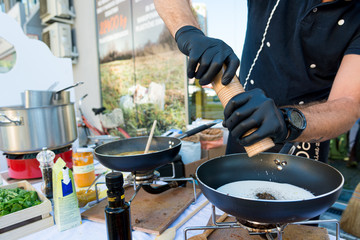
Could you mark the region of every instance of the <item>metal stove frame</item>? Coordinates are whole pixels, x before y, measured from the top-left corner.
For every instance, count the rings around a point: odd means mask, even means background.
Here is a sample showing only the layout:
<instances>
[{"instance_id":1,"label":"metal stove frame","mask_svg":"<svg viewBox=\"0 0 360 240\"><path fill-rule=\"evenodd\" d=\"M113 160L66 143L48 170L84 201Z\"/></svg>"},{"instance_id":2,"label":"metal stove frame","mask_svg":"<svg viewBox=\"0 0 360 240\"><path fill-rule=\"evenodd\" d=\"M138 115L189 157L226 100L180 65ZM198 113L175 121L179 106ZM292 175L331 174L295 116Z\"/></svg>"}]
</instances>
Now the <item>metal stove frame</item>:
<instances>
[{"instance_id":1,"label":"metal stove frame","mask_svg":"<svg viewBox=\"0 0 360 240\"><path fill-rule=\"evenodd\" d=\"M328 223L336 223L336 240L340 240L340 226L339 221L335 219L323 220L313 220L297 222L281 225L277 225L276 228L268 229L258 229L245 226L238 222L231 222L217 223L216 220L215 206L212 204L212 222L213 226L200 226L188 227L184 229L184 239L187 240L187 235L188 231L195 230L221 229L236 228L240 228L244 229L248 231L250 235L262 234L266 234L267 240L274 240L270 233L277 233L277 240L282 240L283 229L290 224L295 225L305 225L309 224Z\"/></svg>"}]
</instances>

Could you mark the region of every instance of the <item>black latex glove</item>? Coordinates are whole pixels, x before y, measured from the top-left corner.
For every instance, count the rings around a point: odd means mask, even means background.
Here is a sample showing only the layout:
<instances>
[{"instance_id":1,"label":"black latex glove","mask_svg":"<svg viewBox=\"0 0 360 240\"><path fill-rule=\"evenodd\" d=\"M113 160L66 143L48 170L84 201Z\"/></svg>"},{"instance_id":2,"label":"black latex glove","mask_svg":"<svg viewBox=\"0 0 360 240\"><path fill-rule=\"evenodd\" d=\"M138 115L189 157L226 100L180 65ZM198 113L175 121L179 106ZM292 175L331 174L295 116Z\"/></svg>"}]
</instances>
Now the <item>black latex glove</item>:
<instances>
[{"instance_id":1,"label":"black latex glove","mask_svg":"<svg viewBox=\"0 0 360 240\"><path fill-rule=\"evenodd\" d=\"M202 31L192 26L184 26L177 31L175 37L179 50L189 57L187 72L188 78L195 78L200 80L199 85L206 85L210 83L219 72L224 64L227 66L222 79L222 84L226 85L231 82L236 73L237 68L239 67L240 61L233 51L231 47L226 44L222 40L206 37ZM198 64L200 64L200 68L196 71Z\"/></svg>"},{"instance_id":2,"label":"black latex glove","mask_svg":"<svg viewBox=\"0 0 360 240\"><path fill-rule=\"evenodd\" d=\"M240 144L244 146L249 146L267 137L269 137L273 139L275 143L279 143L284 142L288 134L288 130L281 111L277 108L273 100L265 96L264 92L260 89L253 89L237 95L232 98L225 107L224 114L225 119L223 123L225 127L227 127L232 135L238 139ZM243 138L243 134L254 128L258 128L255 132Z\"/></svg>"}]
</instances>

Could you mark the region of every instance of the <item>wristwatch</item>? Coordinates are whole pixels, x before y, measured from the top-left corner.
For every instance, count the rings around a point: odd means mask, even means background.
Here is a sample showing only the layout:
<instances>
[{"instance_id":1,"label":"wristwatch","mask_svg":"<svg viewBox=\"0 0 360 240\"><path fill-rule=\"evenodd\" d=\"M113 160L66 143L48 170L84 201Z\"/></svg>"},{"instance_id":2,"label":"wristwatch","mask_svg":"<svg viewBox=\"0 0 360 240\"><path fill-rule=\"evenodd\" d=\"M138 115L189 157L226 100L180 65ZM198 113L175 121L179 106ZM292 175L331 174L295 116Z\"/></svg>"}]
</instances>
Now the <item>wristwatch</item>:
<instances>
[{"instance_id":1,"label":"wristwatch","mask_svg":"<svg viewBox=\"0 0 360 240\"><path fill-rule=\"evenodd\" d=\"M283 114L283 116L289 132L286 141L291 141L295 139L300 136L303 131L306 127L307 124L306 119L304 115L299 109L295 108L280 108Z\"/></svg>"}]
</instances>

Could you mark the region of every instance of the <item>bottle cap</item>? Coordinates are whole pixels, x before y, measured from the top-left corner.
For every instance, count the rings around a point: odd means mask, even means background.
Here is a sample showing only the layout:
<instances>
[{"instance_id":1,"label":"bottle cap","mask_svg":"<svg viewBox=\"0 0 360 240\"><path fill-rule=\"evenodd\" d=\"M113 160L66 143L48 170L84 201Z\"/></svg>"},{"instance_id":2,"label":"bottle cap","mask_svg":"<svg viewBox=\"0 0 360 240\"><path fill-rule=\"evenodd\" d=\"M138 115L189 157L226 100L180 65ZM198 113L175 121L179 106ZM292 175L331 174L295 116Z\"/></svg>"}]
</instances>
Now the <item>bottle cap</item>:
<instances>
[{"instance_id":1,"label":"bottle cap","mask_svg":"<svg viewBox=\"0 0 360 240\"><path fill-rule=\"evenodd\" d=\"M69 168L65 167L62 169L63 177L63 182L66 186L67 185L70 183Z\"/></svg>"},{"instance_id":2,"label":"bottle cap","mask_svg":"<svg viewBox=\"0 0 360 240\"><path fill-rule=\"evenodd\" d=\"M55 157L55 153L53 151L49 150L45 147L41 149L43 150L41 151L37 154L36 158L39 162L40 163L40 167L46 167L46 166L50 167L52 166L54 162L53 161Z\"/></svg>"},{"instance_id":3,"label":"bottle cap","mask_svg":"<svg viewBox=\"0 0 360 240\"><path fill-rule=\"evenodd\" d=\"M93 153L94 151L94 149L90 148L75 148L74 147L73 152L80 153L84 153L84 152L86 153L90 152L88 153Z\"/></svg>"},{"instance_id":4,"label":"bottle cap","mask_svg":"<svg viewBox=\"0 0 360 240\"><path fill-rule=\"evenodd\" d=\"M123 175L121 172L110 172L112 173L108 173L105 178L106 180L106 185L109 190L118 189L122 189L123 187L124 182Z\"/></svg>"}]
</instances>

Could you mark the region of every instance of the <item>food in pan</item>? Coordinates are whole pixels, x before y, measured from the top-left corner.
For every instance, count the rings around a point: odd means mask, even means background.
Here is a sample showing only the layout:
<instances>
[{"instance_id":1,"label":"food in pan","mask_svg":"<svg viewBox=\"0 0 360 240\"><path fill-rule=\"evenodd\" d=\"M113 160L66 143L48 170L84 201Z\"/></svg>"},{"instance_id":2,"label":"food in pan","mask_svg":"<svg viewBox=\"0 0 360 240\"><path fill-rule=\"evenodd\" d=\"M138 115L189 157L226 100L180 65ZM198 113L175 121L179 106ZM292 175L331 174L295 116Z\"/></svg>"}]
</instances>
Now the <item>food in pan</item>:
<instances>
[{"instance_id":1,"label":"food in pan","mask_svg":"<svg viewBox=\"0 0 360 240\"><path fill-rule=\"evenodd\" d=\"M310 199L315 197L312 193L304 189L291 184L281 183L266 181L261 181L248 180L244 181L239 181L226 184L218 188L217 191L221 192L230 196L242 198L253 199L279 200L287 200L291 201L296 200L303 200Z\"/></svg>"},{"instance_id":2,"label":"food in pan","mask_svg":"<svg viewBox=\"0 0 360 240\"><path fill-rule=\"evenodd\" d=\"M115 154L113 155L118 156L124 156L139 155L144 154L144 151L133 151L131 152L126 152ZM149 150L148 153L152 153L157 151L151 150Z\"/></svg>"},{"instance_id":3,"label":"food in pan","mask_svg":"<svg viewBox=\"0 0 360 240\"><path fill-rule=\"evenodd\" d=\"M256 194L256 197L259 199L272 200L276 200L275 196L272 195L272 194L265 192L260 192Z\"/></svg>"}]
</instances>

